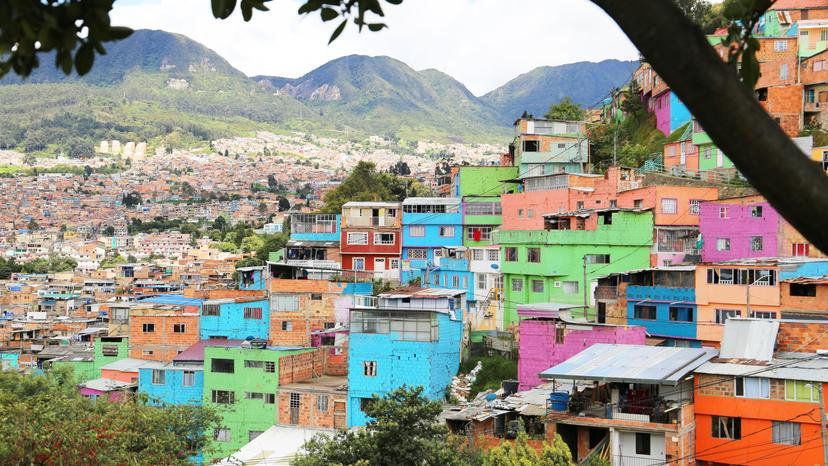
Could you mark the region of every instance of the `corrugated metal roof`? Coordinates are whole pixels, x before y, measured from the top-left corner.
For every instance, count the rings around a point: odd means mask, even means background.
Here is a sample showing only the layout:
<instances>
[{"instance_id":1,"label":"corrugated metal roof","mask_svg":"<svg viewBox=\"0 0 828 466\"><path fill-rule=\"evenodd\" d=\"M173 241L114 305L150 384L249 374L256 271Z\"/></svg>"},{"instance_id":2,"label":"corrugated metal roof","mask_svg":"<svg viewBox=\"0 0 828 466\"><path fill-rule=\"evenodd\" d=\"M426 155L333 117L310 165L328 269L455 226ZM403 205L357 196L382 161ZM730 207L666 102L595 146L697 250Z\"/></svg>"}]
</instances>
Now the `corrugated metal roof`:
<instances>
[{"instance_id":1,"label":"corrugated metal roof","mask_svg":"<svg viewBox=\"0 0 828 466\"><path fill-rule=\"evenodd\" d=\"M773 353L779 326L779 320L743 318L735 318L726 320L719 358L724 359L741 359L769 361L773 358Z\"/></svg>"},{"instance_id":2,"label":"corrugated metal roof","mask_svg":"<svg viewBox=\"0 0 828 466\"><path fill-rule=\"evenodd\" d=\"M343 205L344 208L359 207L376 207L380 208L384 207L391 208L398 208L401 204L398 202L387 202L379 201L375 202L371 201L351 201L344 204Z\"/></svg>"},{"instance_id":3,"label":"corrugated metal roof","mask_svg":"<svg viewBox=\"0 0 828 466\"><path fill-rule=\"evenodd\" d=\"M131 358L127 358L107 364L100 368L104 370L113 370L125 372L137 372L142 367L147 366L151 366L158 363L155 361L150 361Z\"/></svg>"},{"instance_id":4,"label":"corrugated metal roof","mask_svg":"<svg viewBox=\"0 0 828 466\"><path fill-rule=\"evenodd\" d=\"M402 204L405 205L460 205L461 201L459 198L441 197L410 197L403 200Z\"/></svg>"},{"instance_id":5,"label":"corrugated metal roof","mask_svg":"<svg viewBox=\"0 0 828 466\"><path fill-rule=\"evenodd\" d=\"M85 382L83 386L89 389L105 392L111 391L134 386L137 385L134 383L126 382L109 379L100 378Z\"/></svg>"},{"instance_id":6,"label":"corrugated metal roof","mask_svg":"<svg viewBox=\"0 0 828 466\"><path fill-rule=\"evenodd\" d=\"M828 383L828 357L820 357L811 353L780 353L778 358L773 359L766 365L726 362L707 362L694 371L703 374L720 375L741 376L749 374L756 377L824 382Z\"/></svg>"},{"instance_id":7,"label":"corrugated metal roof","mask_svg":"<svg viewBox=\"0 0 828 466\"><path fill-rule=\"evenodd\" d=\"M540 373L540 377L544 379L589 380L606 382L641 383L675 385L694 369L717 355L717 350L710 348L689 348L657 347L641 345L595 344L566 361Z\"/></svg>"}]
</instances>

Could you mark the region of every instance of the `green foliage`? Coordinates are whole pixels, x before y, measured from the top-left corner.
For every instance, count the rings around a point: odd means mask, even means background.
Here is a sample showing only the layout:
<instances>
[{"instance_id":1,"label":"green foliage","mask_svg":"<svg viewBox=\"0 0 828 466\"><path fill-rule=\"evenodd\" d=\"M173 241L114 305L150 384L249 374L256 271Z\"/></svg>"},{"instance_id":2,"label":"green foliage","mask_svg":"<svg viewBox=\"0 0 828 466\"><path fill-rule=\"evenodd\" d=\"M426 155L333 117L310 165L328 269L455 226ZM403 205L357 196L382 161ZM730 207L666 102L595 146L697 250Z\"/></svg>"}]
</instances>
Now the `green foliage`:
<instances>
[{"instance_id":1,"label":"green foliage","mask_svg":"<svg viewBox=\"0 0 828 466\"><path fill-rule=\"evenodd\" d=\"M269 257L269 253L283 249L285 247L290 235L286 233L277 233L279 234L263 235L261 236L262 240L262 244L256 250L256 256L259 260L261 264L267 261Z\"/></svg>"},{"instance_id":2,"label":"green foliage","mask_svg":"<svg viewBox=\"0 0 828 466\"><path fill-rule=\"evenodd\" d=\"M138 193L133 191L123 196L121 201L124 206L128 208L132 208L142 203L143 201L141 195Z\"/></svg>"},{"instance_id":3,"label":"green foliage","mask_svg":"<svg viewBox=\"0 0 828 466\"><path fill-rule=\"evenodd\" d=\"M39 258L21 265L19 272L41 274L63 272L73 270L77 266L77 262L70 257L66 256L53 254L46 258Z\"/></svg>"},{"instance_id":4,"label":"green foliage","mask_svg":"<svg viewBox=\"0 0 828 466\"><path fill-rule=\"evenodd\" d=\"M722 4L722 14L728 24L728 35L722 44L728 49L728 63L738 74L745 86L752 92L760 74L759 64L756 54L760 45L758 40L753 37L753 30L774 0L733 0Z\"/></svg>"},{"instance_id":5,"label":"green foliage","mask_svg":"<svg viewBox=\"0 0 828 466\"><path fill-rule=\"evenodd\" d=\"M106 257L100 264L100 269L111 269L116 267L117 265L127 263L127 259L119 254L115 255Z\"/></svg>"},{"instance_id":6,"label":"green foliage","mask_svg":"<svg viewBox=\"0 0 828 466\"><path fill-rule=\"evenodd\" d=\"M471 390L470 397L472 398L482 391L499 389L503 380L513 380L517 378L517 361L505 358L499 355L489 357L473 358L462 363L460 368L460 372L467 373L471 371L476 365L478 361L482 362L482 367L475 381L470 388Z\"/></svg>"},{"instance_id":7,"label":"green foliage","mask_svg":"<svg viewBox=\"0 0 828 466\"><path fill-rule=\"evenodd\" d=\"M598 124L589 126L587 131L593 147L593 163L598 164L612 160L614 150L617 150L618 162L622 166L638 167L647 159L654 154L661 153L666 138L657 127L654 115L648 113L641 102L639 94L632 81L629 89L626 93L626 101L621 105L626 117L622 123Z\"/></svg>"},{"instance_id":8,"label":"green foliage","mask_svg":"<svg viewBox=\"0 0 828 466\"><path fill-rule=\"evenodd\" d=\"M97 402L79 395L70 366L54 369L43 375L25 375L10 371L0 371L0 433L4 441L0 443L0 464L131 464L140 465L163 464L190 464L190 457L209 445L207 434L218 421L218 416L207 408L192 406L151 407L146 404L146 399L138 397L133 401L115 403Z\"/></svg>"},{"instance_id":9,"label":"green foliage","mask_svg":"<svg viewBox=\"0 0 828 466\"><path fill-rule=\"evenodd\" d=\"M572 455L567 445L557 433L552 443L545 442L540 453L528 444L528 434L521 428L514 443L505 442L498 446L493 448L483 455L483 466L568 466L572 464Z\"/></svg>"},{"instance_id":10,"label":"green foliage","mask_svg":"<svg viewBox=\"0 0 828 466\"><path fill-rule=\"evenodd\" d=\"M408 197L421 196L427 194L427 188L414 180L402 178L392 174L377 171L376 166L373 162L360 161L346 179L334 189L326 193L324 199L325 205L320 211L324 213L339 213L344 203L351 201L400 201Z\"/></svg>"},{"instance_id":11,"label":"green foliage","mask_svg":"<svg viewBox=\"0 0 828 466\"><path fill-rule=\"evenodd\" d=\"M579 105L573 102L573 101L569 96L565 96L562 100L555 104L551 105L544 118L555 120L582 121L585 117L585 110Z\"/></svg>"},{"instance_id":12,"label":"green foliage","mask_svg":"<svg viewBox=\"0 0 828 466\"><path fill-rule=\"evenodd\" d=\"M17 264L14 258L7 259L0 257L0 279L5 280L10 278L11 274L16 273L21 271L22 269L21 265Z\"/></svg>"},{"instance_id":13,"label":"green foliage","mask_svg":"<svg viewBox=\"0 0 828 466\"><path fill-rule=\"evenodd\" d=\"M445 425L436 421L442 410L441 403L427 400L422 394L422 387L410 388L402 386L382 398L375 397L366 405L365 412L371 419L364 430L339 432L333 438L317 437L307 442L303 447L304 455L293 462L295 466L361 465L385 466L398 465L459 465L468 464L462 448L455 439L451 438Z\"/></svg>"}]
</instances>

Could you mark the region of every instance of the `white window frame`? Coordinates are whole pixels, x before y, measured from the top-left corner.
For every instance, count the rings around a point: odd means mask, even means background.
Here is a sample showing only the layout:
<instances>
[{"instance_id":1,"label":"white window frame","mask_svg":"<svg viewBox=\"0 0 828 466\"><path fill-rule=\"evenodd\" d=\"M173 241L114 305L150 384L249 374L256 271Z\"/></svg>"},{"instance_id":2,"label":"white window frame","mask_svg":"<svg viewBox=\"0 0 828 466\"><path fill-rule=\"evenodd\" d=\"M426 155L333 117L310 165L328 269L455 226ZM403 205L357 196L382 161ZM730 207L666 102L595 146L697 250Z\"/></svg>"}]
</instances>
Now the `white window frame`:
<instances>
[{"instance_id":1,"label":"white window frame","mask_svg":"<svg viewBox=\"0 0 828 466\"><path fill-rule=\"evenodd\" d=\"M396 234L392 232L375 232L373 240L375 245L394 245L396 242ZM391 242L387 242L382 240L382 235L390 235L391 239Z\"/></svg>"},{"instance_id":2,"label":"white window frame","mask_svg":"<svg viewBox=\"0 0 828 466\"><path fill-rule=\"evenodd\" d=\"M195 385L195 371L191 371L185 370L183 371L182 372L182 386L187 387Z\"/></svg>"},{"instance_id":3,"label":"white window frame","mask_svg":"<svg viewBox=\"0 0 828 466\"><path fill-rule=\"evenodd\" d=\"M421 225L412 225L408 226L408 233L409 237L424 237L425 235L425 226Z\"/></svg>"},{"instance_id":4,"label":"white window frame","mask_svg":"<svg viewBox=\"0 0 828 466\"><path fill-rule=\"evenodd\" d=\"M166 371L162 369L152 369L152 374L151 376L153 385L165 385L166 375Z\"/></svg>"},{"instance_id":5,"label":"white window frame","mask_svg":"<svg viewBox=\"0 0 828 466\"><path fill-rule=\"evenodd\" d=\"M348 245L368 245L368 232L348 232L347 234L346 241ZM357 239L359 238L365 238L363 239Z\"/></svg>"},{"instance_id":6,"label":"white window frame","mask_svg":"<svg viewBox=\"0 0 828 466\"><path fill-rule=\"evenodd\" d=\"M439 229L439 236L445 238L449 238L454 237L456 233L456 229L455 226L440 226Z\"/></svg>"},{"instance_id":7,"label":"white window frame","mask_svg":"<svg viewBox=\"0 0 828 466\"><path fill-rule=\"evenodd\" d=\"M407 256L409 260L426 260L428 257L428 248L409 248L407 251Z\"/></svg>"},{"instance_id":8,"label":"white window frame","mask_svg":"<svg viewBox=\"0 0 828 466\"><path fill-rule=\"evenodd\" d=\"M689 214L694 215L699 215L700 210L700 206L701 200L696 199L692 199L690 200L689 201L689 208L688 210Z\"/></svg>"},{"instance_id":9,"label":"white window frame","mask_svg":"<svg viewBox=\"0 0 828 466\"><path fill-rule=\"evenodd\" d=\"M363 361L363 375L367 377L376 377L377 373L377 361Z\"/></svg>"},{"instance_id":10,"label":"white window frame","mask_svg":"<svg viewBox=\"0 0 828 466\"><path fill-rule=\"evenodd\" d=\"M354 257L352 260L352 266L353 270L358 271L364 271L366 270L366 266L365 257ZM362 266L358 268L357 269L356 265L358 262L362 264Z\"/></svg>"},{"instance_id":11,"label":"white window frame","mask_svg":"<svg viewBox=\"0 0 828 466\"><path fill-rule=\"evenodd\" d=\"M716 241L716 251L730 251L731 249L731 242L729 238L717 238Z\"/></svg>"},{"instance_id":12,"label":"white window frame","mask_svg":"<svg viewBox=\"0 0 828 466\"><path fill-rule=\"evenodd\" d=\"M678 200L675 198L661 198L661 207L662 213L667 214L676 214L678 209Z\"/></svg>"}]
</instances>

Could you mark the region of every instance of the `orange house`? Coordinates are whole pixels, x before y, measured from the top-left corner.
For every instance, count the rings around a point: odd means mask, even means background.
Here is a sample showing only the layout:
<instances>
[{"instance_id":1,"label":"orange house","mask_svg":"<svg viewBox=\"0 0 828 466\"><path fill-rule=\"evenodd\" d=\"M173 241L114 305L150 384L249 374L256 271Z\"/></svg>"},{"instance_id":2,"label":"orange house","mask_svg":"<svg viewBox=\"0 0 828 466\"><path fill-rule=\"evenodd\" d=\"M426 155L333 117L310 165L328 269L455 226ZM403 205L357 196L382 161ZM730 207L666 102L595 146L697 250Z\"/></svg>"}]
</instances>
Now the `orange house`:
<instances>
[{"instance_id":1,"label":"orange house","mask_svg":"<svg viewBox=\"0 0 828 466\"><path fill-rule=\"evenodd\" d=\"M197 306L163 305L158 305L148 309L132 309L129 316L130 358L151 360L169 363L177 355L199 341L199 315Z\"/></svg>"},{"instance_id":2,"label":"orange house","mask_svg":"<svg viewBox=\"0 0 828 466\"><path fill-rule=\"evenodd\" d=\"M104 379L114 380L127 383L138 383L139 373L139 368L155 364L146 360L127 358L107 364L101 367L101 378Z\"/></svg>"},{"instance_id":3,"label":"orange house","mask_svg":"<svg viewBox=\"0 0 828 466\"><path fill-rule=\"evenodd\" d=\"M815 465L823 462L819 415L819 388L828 389L828 358L821 358L812 353L781 352L797 348L784 345L777 354L773 354L778 331L790 323L795 326L800 324L796 322L753 319L732 319L727 322L720 356L696 369L695 386L696 439L695 458L699 465L739 464L764 466L791 465ZM822 322L821 348L828 344L828 322Z\"/></svg>"}]
</instances>

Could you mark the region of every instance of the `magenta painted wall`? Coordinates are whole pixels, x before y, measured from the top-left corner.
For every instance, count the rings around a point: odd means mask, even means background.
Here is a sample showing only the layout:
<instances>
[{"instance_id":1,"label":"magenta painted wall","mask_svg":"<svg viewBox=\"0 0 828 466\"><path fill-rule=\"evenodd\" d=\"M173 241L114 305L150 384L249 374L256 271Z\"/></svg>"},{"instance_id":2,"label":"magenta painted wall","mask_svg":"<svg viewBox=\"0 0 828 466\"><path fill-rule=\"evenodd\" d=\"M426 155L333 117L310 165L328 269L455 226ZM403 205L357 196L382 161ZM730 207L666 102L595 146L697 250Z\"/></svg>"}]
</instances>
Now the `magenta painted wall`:
<instances>
[{"instance_id":1,"label":"magenta painted wall","mask_svg":"<svg viewBox=\"0 0 828 466\"><path fill-rule=\"evenodd\" d=\"M766 202L758 202L746 204L740 204L709 202L703 202L700 208L700 231L704 243L702 249L702 260L706 262L757 257L770 257L778 255L778 244L780 232L780 218L777 212ZM717 243L719 238L726 238L730 240L730 250L717 251ZM752 251L751 242L754 236L762 236L762 251ZM755 217L751 214L754 206L762 206L762 217ZM720 208L727 208L727 218L720 218Z\"/></svg>"},{"instance_id":2,"label":"magenta painted wall","mask_svg":"<svg viewBox=\"0 0 828 466\"><path fill-rule=\"evenodd\" d=\"M563 343L556 343L556 326L557 320L521 320L519 326L519 345L518 378L521 390L526 390L542 384L537 374L568 359L596 343L625 344L645 344L645 328L638 326L610 326L568 325Z\"/></svg>"},{"instance_id":3,"label":"magenta painted wall","mask_svg":"<svg viewBox=\"0 0 828 466\"><path fill-rule=\"evenodd\" d=\"M655 115L657 127L665 136L669 136L670 132L670 119L671 115L670 110L670 91L666 91L652 99L652 110Z\"/></svg>"}]
</instances>

